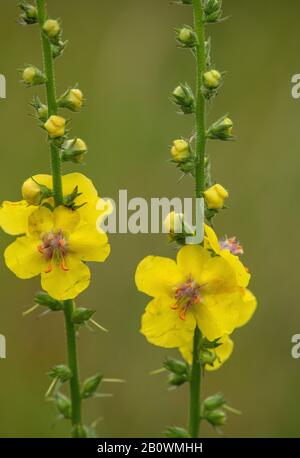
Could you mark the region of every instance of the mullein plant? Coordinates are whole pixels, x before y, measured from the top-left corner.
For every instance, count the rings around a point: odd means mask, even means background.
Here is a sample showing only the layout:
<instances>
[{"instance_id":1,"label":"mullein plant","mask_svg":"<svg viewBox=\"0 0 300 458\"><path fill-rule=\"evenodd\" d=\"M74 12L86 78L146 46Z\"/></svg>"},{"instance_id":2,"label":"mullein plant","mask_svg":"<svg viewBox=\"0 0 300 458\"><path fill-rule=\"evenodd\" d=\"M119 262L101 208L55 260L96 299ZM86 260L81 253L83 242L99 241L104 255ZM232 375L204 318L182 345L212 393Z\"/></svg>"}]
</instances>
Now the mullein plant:
<instances>
[{"instance_id":1,"label":"mullein plant","mask_svg":"<svg viewBox=\"0 0 300 458\"><path fill-rule=\"evenodd\" d=\"M223 116L210 126L206 126L206 107L217 95L223 83L225 73L218 70L211 64L211 41L205 34L207 24L222 22L222 0L181 0L175 3L192 6L194 15L194 27L184 26L176 30L176 39L179 46L191 50L196 62L196 85L195 94L187 83L180 83L171 94L171 100L178 106L181 115L195 115L195 131L190 138L179 138L174 140L171 150L171 160L183 173L191 176L195 181L196 197L205 199L204 241L198 245L186 245L186 235L193 235L182 214L170 213L166 219L170 239L178 245L176 260L155 256L149 256L142 260L137 268L135 279L138 290L152 297L143 315L141 332L151 344L166 348L178 348L184 361L171 358L165 360L163 369L169 372L168 382L173 388L188 383L190 394L188 428L173 426L166 430L167 437L198 437L201 422L205 421L217 428L226 423L226 409L231 410L222 394L213 395L201 402L200 387L204 372L218 369L232 354L233 342L230 337L234 330L246 324L252 316L256 307L256 299L248 289L250 273L240 260L243 248L235 237L219 239L212 226L214 217L224 208L225 201L229 196L228 191L221 185L212 181L209 155L206 151L207 139L226 141L233 140L233 123L227 115Z\"/></svg>"},{"instance_id":2,"label":"mullein plant","mask_svg":"<svg viewBox=\"0 0 300 458\"><path fill-rule=\"evenodd\" d=\"M107 235L95 224L106 217L110 210L105 201L99 198L98 193L91 180L80 173L73 173L62 176L62 163L68 161L78 164L82 163L87 151L86 143L80 138L69 138L69 121L59 114L60 108L78 112L85 102L81 90L76 86L68 88L59 98L56 94L54 61L63 54L66 44L62 37L61 23L55 19L48 18L45 0L36 0L34 5L22 0L19 6L21 11L20 22L24 25L36 25L40 31L43 55L44 68L40 69L34 65L27 65L22 71L22 82L28 87L43 85L46 90L46 101L42 102L39 97L35 96L32 103L38 124L47 135L51 158L51 175L39 174L29 177L22 186L22 200L15 202L6 201L2 203L0 214L0 223L3 230L13 236L17 236L16 240L6 248L4 255L7 267L19 278L24 279L40 276L43 290L35 295L35 307L27 312L39 307L54 312L60 312L64 315L67 345L68 363L55 366L48 372L52 382L45 396L53 401L61 417L72 421L72 437L87 437L94 434L93 428L85 426L82 420L82 401L101 394L96 392L103 380L101 375L97 374L80 383L77 353L76 336L82 326L94 325L104 330L93 318L95 311L87 308L76 306L74 299L90 285L90 272L87 261L104 262L108 256L110 251ZM61 389L65 383L69 383L70 397L66 396Z\"/></svg>"}]
</instances>

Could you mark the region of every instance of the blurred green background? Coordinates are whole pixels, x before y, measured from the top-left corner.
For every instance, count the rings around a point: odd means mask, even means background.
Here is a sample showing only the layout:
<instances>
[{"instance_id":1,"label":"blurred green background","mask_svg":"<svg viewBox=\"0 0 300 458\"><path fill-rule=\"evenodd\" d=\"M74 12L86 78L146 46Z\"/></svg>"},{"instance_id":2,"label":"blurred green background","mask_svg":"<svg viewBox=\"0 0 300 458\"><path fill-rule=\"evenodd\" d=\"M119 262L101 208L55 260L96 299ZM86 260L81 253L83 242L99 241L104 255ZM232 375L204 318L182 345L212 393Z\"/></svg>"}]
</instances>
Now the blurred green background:
<instances>
[{"instance_id":1,"label":"blurred green background","mask_svg":"<svg viewBox=\"0 0 300 458\"><path fill-rule=\"evenodd\" d=\"M299 43L300 2L293 0L284 3L280 0L225 0L224 13L233 17L221 24L209 27L213 48L213 61L218 68L228 72L225 84L209 114L211 121L228 112L234 121L238 142L210 143L214 177L231 191L230 207L217 221L218 232L238 236L246 250L245 261L253 273L252 289L259 299L259 308L250 324L234 334L235 350L230 360L217 372L206 374L203 394L208 395L220 390L224 392L230 404L243 412L242 416L231 415L223 433L228 437L300 436L300 361L291 358L291 336L300 331L298 230L299 224L299 189L300 151L299 138L300 102L291 98L291 75L300 72ZM189 53L176 48L174 40L174 27L191 23L191 8L172 6L168 0L66 1L48 0L50 15L62 18L65 36L70 42L64 57L56 62L58 91L62 93L68 86L78 82L87 99L84 111L71 117L73 134L87 140L90 150L86 166L78 169L93 179L102 196L117 198L119 189L128 189L129 197L191 196L194 182L187 178L178 184L179 172L168 163L168 146L174 138L191 133L193 118L177 116L167 97L178 81L194 82L194 61ZM103 437L158 437L167 424L186 425L188 390L168 391L164 375L149 376L149 371L159 368L166 354L178 354L149 345L139 332L140 318L148 299L135 290L134 276L136 265L147 254L173 256L173 251L163 235L110 235L112 254L105 264L92 266L93 280L90 288L78 298L78 305L97 308L97 320L111 331L107 334L82 330L79 341L81 373L83 378L101 370L105 376L127 379L124 385L105 385L105 391L115 395L110 399L93 399L85 403L85 419L87 423L100 417L99 434ZM0 360L0 437L58 437L70 434L67 422L54 422L56 412L52 404L44 402L44 395L49 383L46 373L52 365L65 362L65 341L62 315L55 314L39 317L37 312L24 319L22 312L32 304L33 295L39 287L39 280L21 281L8 271L1 260L0 332L7 338L7 360ZM38 129L28 104L34 92L19 85L17 69L27 62L41 66L40 45L37 28L18 26L16 1L2 0L1 5L0 47L1 51L0 72L7 77L7 100L0 100L1 168L0 195L3 200L18 200L23 180L33 174L49 172L49 155L44 133ZM1 234L1 251L13 239ZM210 427L203 426L202 435L216 436ZM76 169L67 165L66 172Z\"/></svg>"}]
</instances>

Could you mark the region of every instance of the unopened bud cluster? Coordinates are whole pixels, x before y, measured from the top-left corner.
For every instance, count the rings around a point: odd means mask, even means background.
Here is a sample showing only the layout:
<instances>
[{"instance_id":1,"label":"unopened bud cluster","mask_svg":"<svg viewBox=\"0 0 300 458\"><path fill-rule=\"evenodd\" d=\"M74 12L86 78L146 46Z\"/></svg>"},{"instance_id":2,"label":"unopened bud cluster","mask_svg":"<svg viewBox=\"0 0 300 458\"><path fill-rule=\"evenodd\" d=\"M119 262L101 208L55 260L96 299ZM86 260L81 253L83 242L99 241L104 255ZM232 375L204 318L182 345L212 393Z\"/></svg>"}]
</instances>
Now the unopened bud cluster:
<instances>
[{"instance_id":1,"label":"unopened bud cluster","mask_svg":"<svg viewBox=\"0 0 300 458\"><path fill-rule=\"evenodd\" d=\"M166 358L164 362L164 367L169 373L168 379L168 383L169 385L175 387L173 386L178 387L189 381L189 367L185 362L172 358Z\"/></svg>"}]
</instances>

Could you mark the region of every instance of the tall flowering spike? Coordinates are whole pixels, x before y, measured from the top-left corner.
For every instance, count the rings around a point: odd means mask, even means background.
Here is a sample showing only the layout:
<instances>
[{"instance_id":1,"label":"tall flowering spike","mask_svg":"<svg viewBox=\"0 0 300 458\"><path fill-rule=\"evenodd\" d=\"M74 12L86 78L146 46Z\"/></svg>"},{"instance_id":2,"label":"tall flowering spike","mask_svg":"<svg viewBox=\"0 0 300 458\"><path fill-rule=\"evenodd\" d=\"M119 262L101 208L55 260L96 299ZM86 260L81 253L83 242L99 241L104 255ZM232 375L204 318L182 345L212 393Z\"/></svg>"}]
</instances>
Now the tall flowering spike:
<instances>
[{"instance_id":1,"label":"tall flowering spike","mask_svg":"<svg viewBox=\"0 0 300 458\"><path fill-rule=\"evenodd\" d=\"M167 348L178 348L185 361L167 359L163 366L169 373L168 384L178 387L188 382L190 386L189 421L187 428L177 427L168 428L166 432L167 437L198 437L200 422L204 420L215 427L221 427L227 422L227 416L223 409L227 405L223 395L218 394L206 399L201 406L200 391L200 383L203 370L211 371L220 368L232 354L234 345L231 336L235 329L245 325L251 318L257 306L256 298L248 288L251 275L239 258L244 249L235 237L219 239L211 226L212 220L224 207L229 194L223 185L212 183L210 159L206 149L207 139L227 141L233 139L233 122L226 114L207 128L206 123L206 103L217 95L223 83L224 73L212 66L211 53L211 41L205 37L205 24L215 22L220 22L222 18L222 0L178 0L177 4L193 6L194 18L194 26L186 26L176 30L176 39L181 48L191 48L196 58L196 86L194 90L186 83L179 84L171 93L171 101L179 107L181 114L195 114L195 131L188 141L181 139L174 140L171 149L172 160L183 173L192 176L195 181L196 197L204 199L206 223L204 229L204 241L199 245L186 245L187 235L192 235L192 230L187 227L183 214L170 213L165 220L169 239L176 243L180 247L175 260L157 256L148 256L139 263L136 271L135 280L138 290L151 297L142 318L141 332L151 344Z\"/></svg>"},{"instance_id":2,"label":"tall flowering spike","mask_svg":"<svg viewBox=\"0 0 300 458\"><path fill-rule=\"evenodd\" d=\"M68 108L72 111L78 111L82 108L84 100L82 92L76 87L69 89L58 99L56 93L54 59L62 54L65 47L60 21L48 18L45 0L36 0L35 5L22 0L20 5L22 25L39 24L45 66L42 71L32 64L22 70L22 82L29 87L45 85L47 98L41 101L36 95L32 103L39 126L43 128L47 134L51 155L52 175L40 174L29 177L22 185L22 200L15 202L4 201L0 210L0 224L4 231L18 238L5 249L4 257L7 267L19 278L26 280L39 275L43 290L35 295L35 307L25 312L25 316L38 306L46 307L53 312L60 312L64 314L67 337L68 365L56 365L49 373L52 382L45 397L53 400L59 413L66 419L72 421L72 437L86 437L95 433L88 427L84 426L82 419L82 401L96 394L102 379L99 375L87 379L81 387L78 370L76 333L79 328L90 321L99 328L105 330L92 319L95 311L82 307L77 308L73 300L90 285L91 276L87 262L104 262L110 251L107 236L96 224L97 220L105 214L101 200L91 180L78 172L62 176L62 162L69 161L81 164L87 151L87 145L80 137L69 139L68 121L59 113L59 108ZM67 397L60 392L60 386L65 383L69 383L71 396Z\"/></svg>"}]
</instances>

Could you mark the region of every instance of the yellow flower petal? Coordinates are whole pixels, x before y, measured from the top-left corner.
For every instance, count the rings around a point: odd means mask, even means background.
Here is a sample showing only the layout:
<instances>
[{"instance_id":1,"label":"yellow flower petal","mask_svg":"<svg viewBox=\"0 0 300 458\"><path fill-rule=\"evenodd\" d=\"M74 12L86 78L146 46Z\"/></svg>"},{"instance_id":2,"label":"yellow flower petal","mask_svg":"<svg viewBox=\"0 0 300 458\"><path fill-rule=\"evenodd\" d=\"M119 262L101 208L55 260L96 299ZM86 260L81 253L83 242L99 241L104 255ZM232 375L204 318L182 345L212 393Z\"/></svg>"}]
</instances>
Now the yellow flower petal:
<instances>
[{"instance_id":1,"label":"yellow flower petal","mask_svg":"<svg viewBox=\"0 0 300 458\"><path fill-rule=\"evenodd\" d=\"M75 253L84 261L88 261L103 262L108 256L110 252L110 247L108 243L107 235L103 232L98 232L95 226L85 224L79 227L74 233L70 234L68 242L68 248L71 252Z\"/></svg>"},{"instance_id":2,"label":"yellow flower petal","mask_svg":"<svg viewBox=\"0 0 300 458\"><path fill-rule=\"evenodd\" d=\"M234 348L234 342L227 336L223 336L220 340L221 345L214 350L216 354L217 358L211 367L211 365L205 365L205 369L209 371L213 371L219 368L228 360L232 353Z\"/></svg>"},{"instance_id":3,"label":"yellow flower petal","mask_svg":"<svg viewBox=\"0 0 300 458\"><path fill-rule=\"evenodd\" d=\"M250 290L246 289L242 292L242 297L243 303L239 309L239 316L238 321L236 326L241 327L245 325L252 317L255 311L257 306L257 302L256 298Z\"/></svg>"},{"instance_id":4,"label":"yellow flower petal","mask_svg":"<svg viewBox=\"0 0 300 458\"><path fill-rule=\"evenodd\" d=\"M195 325L195 320L192 313L186 313L186 320L179 320L178 311L171 308L174 303L170 297L166 296L161 296L161 297L154 299L147 305L146 310L142 318L142 323L141 332L147 339L151 343L158 346L166 348L174 348L184 344L191 339L194 333Z\"/></svg>"},{"instance_id":5,"label":"yellow flower petal","mask_svg":"<svg viewBox=\"0 0 300 458\"><path fill-rule=\"evenodd\" d=\"M52 190L53 188L53 180L51 175L45 174L39 174L32 177L34 180L34 181L41 185L45 186Z\"/></svg>"},{"instance_id":6,"label":"yellow flower petal","mask_svg":"<svg viewBox=\"0 0 300 458\"><path fill-rule=\"evenodd\" d=\"M194 306L194 314L199 327L203 334L208 340L213 341L226 334L230 335L237 326L240 308L243 307L243 301L242 296L239 292L231 294L227 294L209 295L205 296L204 303Z\"/></svg>"},{"instance_id":7,"label":"yellow flower petal","mask_svg":"<svg viewBox=\"0 0 300 458\"><path fill-rule=\"evenodd\" d=\"M69 270L67 271L62 270L59 265L54 264L51 272L47 273L43 272L41 278L42 288L52 297L58 300L62 300L73 299L88 287L90 282L90 271L88 267L75 256L68 255L66 259L67 266Z\"/></svg>"},{"instance_id":8,"label":"yellow flower petal","mask_svg":"<svg viewBox=\"0 0 300 458\"><path fill-rule=\"evenodd\" d=\"M175 262L168 258L153 256L148 256L140 262L136 270L135 279L138 290L154 297L164 295L172 295L172 288L180 283L184 280Z\"/></svg>"},{"instance_id":9,"label":"yellow flower petal","mask_svg":"<svg viewBox=\"0 0 300 458\"><path fill-rule=\"evenodd\" d=\"M37 238L42 239L42 237L45 233L49 233L53 228L53 213L47 208L42 206L37 208L30 216L28 222L28 227L30 235Z\"/></svg>"},{"instance_id":10,"label":"yellow flower petal","mask_svg":"<svg viewBox=\"0 0 300 458\"><path fill-rule=\"evenodd\" d=\"M206 248L211 248L216 254L220 254L221 250L219 243L218 238L216 234L212 228L206 224L204 225L205 231L205 236L206 234L205 240L206 244Z\"/></svg>"},{"instance_id":11,"label":"yellow flower petal","mask_svg":"<svg viewBox=\"0 0 300 458\"><path fill-rule=\"evenodd\" d=\"M22 279L28 279L40 274L42 270L46 268L46 262L45 260L38 251L38 240L30 237L25 236L19 238L14 242L6 248L4 255L5 261L8 268L17 276Z\"/></svg>"},{"instance_id":12,"label":"yellow flower petal","mask_svg":"<svg viewBox=\"0 0 300 458\"><path fill-rule=\"evenodd\" d=\"M177 255L177 264L180 270L185 277L186 278L191 277L200 285L203 283L202 280L204 268L207 263L211 258L210 253L201 246L197 245L187 245L180 249Z\"/></svg>"},{"instance_id":13,"label":"yellow flower petal","mask_svg":"<svg viewBox=\"0 0 300 458\"><path fill-rule=\"evenodd\" d=\"M27 233L28 225L28 218L32 212L37 208L29 205L24 199L23 201L15 202L4 201L0 210L0 225L4 231L10 235L19 235Z\"/></svg>"},{"instance_id":14,"label":"yellow flower petal","mask_svg":"<svg viewBox=\"0 0 300 458\"><path fill-rule=\"evenodd\" d=\"M77 185L78 187L78 192L82 194L76 198L75 203L77 207L85 203L94 204L95 201L95 207L98 199L98 193L91 180L84 175L79 173L72 173L63 176L62 178L63 188L63 192L64 196L71 195ZM84 205L82 209L86 206Z\"/></svg>"},{"instance_id":15,"label":"yellow flower petal","mask_svg":"<svg viewBox=\"0 0 300 458\"><path fill-rule=\"evenodd\" d=\"M227 292L231 292L237 289L237 284L235 272L229 263L220 256L210 257L210 258L205 265L205 267L201 273L199 280L199 284L203 286L203 290L207 294L218 294Z\"/></svg>"},{"instance_id":16,"label":"yellow flower petal","mask_svg":"<svg viewBox=\"0 0 300 458\"><path fill-rule=\"evenodd\" d=\"M212 371L218 369L222 364L228 360L232 353L234 347L234 343L229 337L225 335L218 341L221 345L213 350L216 354L217 358L212 365L205 364L205 370ZM183 357L188 363L188 364L192 364L193 344L193 340L191 340L185 345L180 347L179 349Z\"/></svg>"},{"instance_id":17,"label":"yellow flower petal","mask_svg":"<svg viewBox=\"0 0 300 458\"><path fill-rule=\"evenodd\" d=\"M251 276L246 270L245 266L243 264L238 257L238 256L233 255L229 250L226 249L221 251L221 256L230 264L234 271L236 275L236 279L239 286L245 288L249 283Z\"/></svg>"},{"instance_id":18,"label":"yellow flower petal","mask_svg":"<svg viewBox=\"0 0 300 458\"><path fill-rule=\"evenodd\" d=\"M80 221L80 214L77 212L63 206L60 206L54 209L53 216L53 228L55 232L60 230L64 233L71 233L75 230L78 225Z\"/></svg>"}]
</instances>

